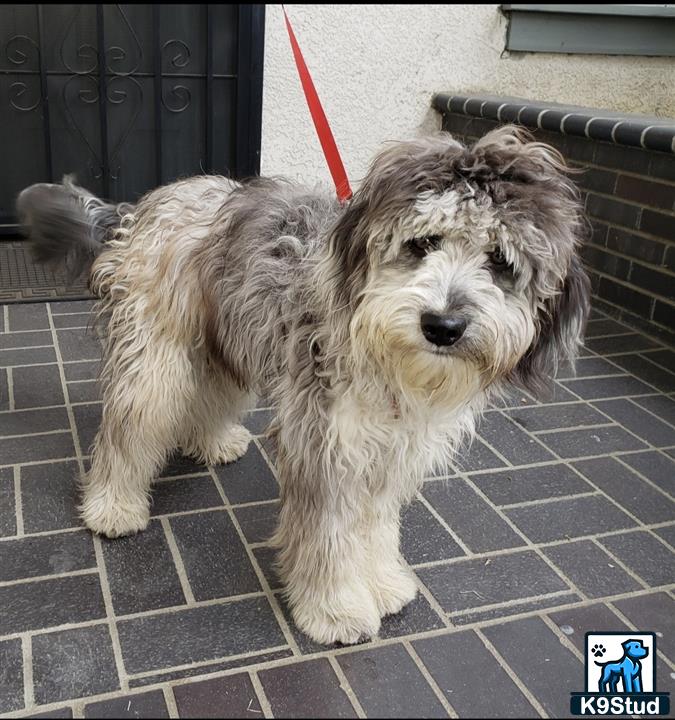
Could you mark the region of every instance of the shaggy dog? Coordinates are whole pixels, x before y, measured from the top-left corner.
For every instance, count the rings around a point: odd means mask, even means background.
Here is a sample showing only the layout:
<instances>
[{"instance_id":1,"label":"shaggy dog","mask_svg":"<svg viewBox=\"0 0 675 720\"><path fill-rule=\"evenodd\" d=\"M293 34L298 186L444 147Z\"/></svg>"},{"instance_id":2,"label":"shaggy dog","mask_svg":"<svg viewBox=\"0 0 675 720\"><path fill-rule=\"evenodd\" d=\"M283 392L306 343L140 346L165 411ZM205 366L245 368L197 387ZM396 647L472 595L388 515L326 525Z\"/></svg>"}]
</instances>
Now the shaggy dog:
<instances>
[{"instance_id":1,"label":"shaggy dog","mask_svg":"<svg viewBox=\"0 0 675 720\"><path fill-rule=\"evenodd\" d=\"M175 447L205 463L230 463L245 454L251 435L240 423L254 393L270 398L277 412L270 431L277 444L282 506L274 543L287 599L296 624L316 641L351 643L377 634L382 616L398 612L416 596L416 581L399 551L399 515L402 504L411 500L425 476L445 466L491 398L514 385L537 391L555 371L558 360L574 360L588 310L589 284L575 252L582 223L578 195L559 153L515 127L502 127L467 148L446 134L391 145L377 156L354 197L343 208L329 192L316 192L283 180L256 179L242 185L218 176L196 176L151 191L135 207L108 205L72 183L30 186L17 203L41 258L64 261L75 275L92 263L89 279L105 329L102 422L93 447L91 469L83 479L82 517L92 531L111 537L133 534L148 526L151 482Z\"/></svg>"}]
</instances>

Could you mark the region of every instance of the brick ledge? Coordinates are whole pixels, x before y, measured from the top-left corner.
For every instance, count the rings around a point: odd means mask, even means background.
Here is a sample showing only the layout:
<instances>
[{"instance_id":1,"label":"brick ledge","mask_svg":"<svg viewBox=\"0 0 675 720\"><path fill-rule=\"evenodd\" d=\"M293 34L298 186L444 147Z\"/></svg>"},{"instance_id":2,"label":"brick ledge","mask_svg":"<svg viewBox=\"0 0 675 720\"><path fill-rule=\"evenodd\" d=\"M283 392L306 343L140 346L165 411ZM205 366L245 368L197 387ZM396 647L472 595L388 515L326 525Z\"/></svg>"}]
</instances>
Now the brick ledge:
<instances>
[{"instance_id":1,"label":"brick ledge","mask_svg":"<svg viewBox=\"0 0 675 720\"><path fill-rule=\"evenodd\" d=\"M442 113L447 112L494 120L504 123L516 123L529 127L628 146L675 154L675 119L649 117L555 103L534 101L514 97L483 94L454 94L447 91L435 94L432 105Z\"/></svg>"}]
</instances>

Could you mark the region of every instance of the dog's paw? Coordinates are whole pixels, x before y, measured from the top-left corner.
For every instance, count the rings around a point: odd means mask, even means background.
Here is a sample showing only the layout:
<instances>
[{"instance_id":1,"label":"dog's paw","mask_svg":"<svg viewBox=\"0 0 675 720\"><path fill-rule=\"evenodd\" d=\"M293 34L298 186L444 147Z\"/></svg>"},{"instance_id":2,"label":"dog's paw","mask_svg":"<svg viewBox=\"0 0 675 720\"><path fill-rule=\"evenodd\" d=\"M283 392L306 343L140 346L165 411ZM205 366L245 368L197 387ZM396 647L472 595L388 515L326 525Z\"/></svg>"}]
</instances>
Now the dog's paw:
<instances>
[{"instance_id":1,"label":"dog's paw","mask_svg":"<svg viewBox=\"0 0 675 720\"><path fill-rule=\"evenodd\" d=\"M80 507L80 514L86 526L94 533L112 538L136 534L147 527L150 517L148 502L133 504L123 505L116 501L112 502L103 498L93 496L88 498L85 494L84 500Z\"/></svg>"},{"instance_id":2,"label":"dog's paw","mask_svg":"<svg viewBox=\"0 0 675 720\"><path fill-rule=\"evenodd\" d=\"M245 455L252 438L251 433L242 425L236 424L228 427L223 436L206 447L201 447L197 453L198 459L208 464L224 464L233 462Z\"/></svg>"},{"instance_id":3,"label":"dog's paw","mask_svg":"<svg viewBox=\"0 0 675 720\"><path fill-rule=\"evenodd\" d=\"M386 569L380 568L373 576L373 591L381 617L398 613L416 597L418 589L413 572L403 563L399 562L393 567Z\"/></svg>"},{"instance_id":4,"label":"dog's paw","mask_svg":"<svg viewBox=\"0 0 675 720\"><path fill-rule=\"evenodd\" d=\"M310 612L294 611L293 615L295 622L299 629L311 638L314 642L324 645L331 645L337 643L350 646L377 636L380 626L380 617L377 608L374 604L369 608L364 608L360 611L351 613L335 612L330 609L317 608Z\"/></svg>"},{"instance_id":5,"label":"dog's paw","mask_svg":"<svg viewBox=\"0 0 675 720\"><path fill-rule=\"evenodd\" d=\"M601 657L605 654L606 650L604 646L600 644L595 644L591 650L591 651L595 657Z\"/></svg>"}]
</instances>

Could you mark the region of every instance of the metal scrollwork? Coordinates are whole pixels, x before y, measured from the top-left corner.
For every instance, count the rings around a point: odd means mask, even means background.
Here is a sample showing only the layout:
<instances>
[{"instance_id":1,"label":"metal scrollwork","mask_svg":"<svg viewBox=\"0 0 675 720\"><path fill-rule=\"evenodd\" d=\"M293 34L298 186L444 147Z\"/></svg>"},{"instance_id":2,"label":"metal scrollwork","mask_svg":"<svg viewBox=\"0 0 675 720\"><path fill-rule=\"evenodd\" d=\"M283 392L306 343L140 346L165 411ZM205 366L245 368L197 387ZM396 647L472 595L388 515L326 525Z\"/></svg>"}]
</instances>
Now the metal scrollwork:
<instances>
[{"instance_id":1,"label":"metal scrollwork","mask_svg":"<svg viewBox=\"0 0 675 720\"><path fill-rule=\"evenodd\" d=\"M39 92L37 100L33 103L26 106L18 101L28 91L28 87L24 81L18 81L10 84L9 93L10 105L15 109L22 112L29 112L35 110L40 105L41 99Z\"/></svg>"},{"instance_id":2,"label":"metal scrollwork","mask_svg":"<svg viewBox=\"0 0 675 720\"><path fill-rule=\"evenodd\" d=\"M30 51L35 52L39 57L39 48L37 43L29 37L25 35L14 35L7 43L5 49L5 55L8 61L15 65L19 66L25 64L28 60L28 54L21 49L20 45L24 44L28 45Z\"/></svg>"},{"instance_id":3,"label":"metal scrollwork","mask_svg":"<svg viewBox=\"0 0 675 720\"><path fill-rule=\"evenodd\" d=\"M171 65L176 68L184 68L189 64L191 57L191 53L189 48L183 40L175 39L169 39L162 47L162 55L169 48L176 48L175 53L171 59Z\"/></svg>"},{"instance_id":4,"label":"metal scrollwork","mask_svg":"<svg viewBox=\"0 0 675 720\"><path fill-rule=\"evenodd\" d=\"M171 96L176 98L179 102L172 106L162 94L162 104L167 110L173 113L179 113L184 111L189 105L191 101L191 94L189 89L183 85L176 85L171 88L170 92Z\"/></svg>"}]
</instances>

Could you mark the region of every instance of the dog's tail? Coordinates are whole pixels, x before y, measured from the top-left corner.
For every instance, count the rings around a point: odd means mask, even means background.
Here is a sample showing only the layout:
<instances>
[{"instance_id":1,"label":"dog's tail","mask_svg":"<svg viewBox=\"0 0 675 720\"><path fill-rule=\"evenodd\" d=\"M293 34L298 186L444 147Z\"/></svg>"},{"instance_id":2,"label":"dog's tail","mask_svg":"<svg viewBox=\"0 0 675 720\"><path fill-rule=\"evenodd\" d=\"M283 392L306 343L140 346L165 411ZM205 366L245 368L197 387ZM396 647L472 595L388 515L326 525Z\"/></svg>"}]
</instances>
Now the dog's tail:
<instances>
[{"instance_id":1,"label":"dog's tail","mask_svg":"<svg viewBox=\"0 0 675 720\"><path fill-rule=\"evenodd\" d=\"M123 215L132 210L132 206L125 204L118 205L104 202L85 189L76 185L71 176L65 176L61 184L34 184L21 192L17 200L18 215L28 237L36 261L65 268L71 283L89 268L119 225Z\"/></svg>"}]
</instances>

